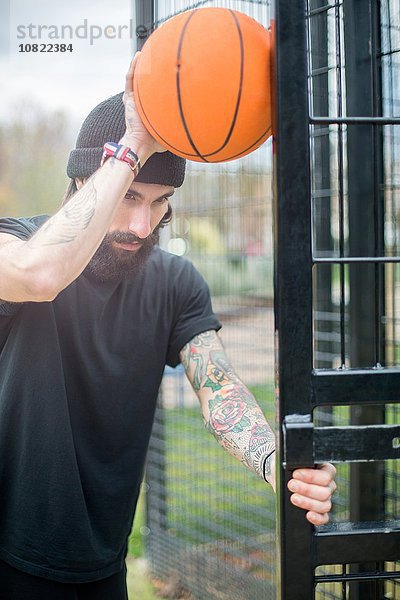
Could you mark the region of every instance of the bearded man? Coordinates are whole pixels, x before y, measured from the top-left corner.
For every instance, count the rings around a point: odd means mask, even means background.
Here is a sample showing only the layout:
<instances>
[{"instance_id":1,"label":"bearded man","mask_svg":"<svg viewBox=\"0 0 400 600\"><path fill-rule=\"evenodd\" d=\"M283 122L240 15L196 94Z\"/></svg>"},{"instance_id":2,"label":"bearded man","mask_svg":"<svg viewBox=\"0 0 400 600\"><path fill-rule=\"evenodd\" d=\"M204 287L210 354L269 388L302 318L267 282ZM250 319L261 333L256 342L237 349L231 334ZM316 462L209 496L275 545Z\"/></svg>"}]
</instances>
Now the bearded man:
<instances>
[{"instance_id":1,"label":"bearded man","mask_svg":"<svg viewBox=\"0 0 400 600\"><path fill-rule=\"evenodd\" d=\"M189 261L162 251L157 245L159 229L171 218L170 198L184 180L185 161L165 151L147 132L136 110L132 93L135 59L127 75L125 93L109 98L94 109L83 124L66 170L72 181L62 207L51 216L0 219L0 592L1 600L127 600L125 556L140 486L158 392L165 364L175 367L181 361L199 399L205 424L223 446L274 487L275 438L254 397L235 374L218 336L219 322L212 310L209 291L204 280ZM289 483L292 503L306 510L306 518L316 525L327 523L331 495L335 488L333 465L326 465L319 469L300 469ZM217 372L218 386L209 384Z\"/></svg>"}]
</instances>

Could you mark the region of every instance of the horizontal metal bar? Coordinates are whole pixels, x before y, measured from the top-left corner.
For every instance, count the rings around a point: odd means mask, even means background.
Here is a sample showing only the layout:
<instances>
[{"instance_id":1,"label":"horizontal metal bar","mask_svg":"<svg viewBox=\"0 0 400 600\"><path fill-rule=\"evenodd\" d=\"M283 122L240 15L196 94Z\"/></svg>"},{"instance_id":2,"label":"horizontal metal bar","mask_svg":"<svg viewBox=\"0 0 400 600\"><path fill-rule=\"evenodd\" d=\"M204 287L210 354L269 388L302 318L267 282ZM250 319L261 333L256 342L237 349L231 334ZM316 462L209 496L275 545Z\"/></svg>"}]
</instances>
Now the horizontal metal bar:
<instances>
[{"instance_id":1,"label":"horizontal metal bar","mask_svg":"<svg viewBox=\"0 0 400 600\"><path fill-rule=\"evenodd\" d=\"M400 520L383 522L343 523L333 524L319 528L313 535L313 562L314 568L321 565L370 562L381 561L395 561L400 559Z\"/></svg>"},{"instance_id":2,"label":"horizontal metal bar","mask_svg":"<svg viewBox=\"0 0 400 600\"><path fill-rule=\"evenodd\" d=\"M316 8L309 11L308 16L311 17L324 13L328 12L328 11L337 7L339 8L342 4L342 2L336 2L334 3L330 3L325 5L321 7Z\"/></svg>"},{"instance_id":3,"label":"horizontal metal bar","mask_svg":"<svg viewBox=\"0 0 400 600\"><path fill-rule=\"evenodd\" d=\"M315 77L321 75L329 73L329 72L337 69L337 65L328 65L326 66L315 69L314 68L311 72L311 77Z\"/></svg>"},{"instance_id":4,"label":"horizontal metal bar","mask_svg":"<svg viewBox=\"0 0 400 600\"><path fill-rule=\"evenodd\" d=\"M340 315L337 311L337 313L325 311L314 311L314 319L317 320L330 321L335 322L339 322L340 320ZM400 318L399 321L400 323Z\"/></svg>"},{"instance_id":5,"label":"horizontal metal bar","mask_svg":"<svg viewBox=\"0 0 400 600\"><path fill-rule=\"evenodd\" d=\"M400 189L400 184L398 184L390 182L391 183L384 184L380 186L380 189L386 191L384 190L388 190L391 191ZM395 136L393 136L393 137L395 140Z\"/></svg>"},{"instance_id":6,"label":"horizontal metal bar","mask_svg":"<svg viewBox=\"0 0 400 600\"><path fill-rule=\"evenodd\" d=\"M328 198L333 197L331 196L337 195L337 191L331 188L329 188L325 190L317 190L312 192L311 195L313 199Z\"/></svg>"},{"instance_id":7,"label":"horizontal metal bar","mask_svg":"<svg viewBox=\"0 0 400 600\"><path fill-rule=\"evenodd\" d=\"M314 139L330 135L331 131L329 128L330 127L321 127L322 128L314 129L312 133L312 138Z\"/></svg>"},{"instance_id":8,"label":"horizontal metal bar","mask_svg":"<svg viewBox=\"0 0 400 600\"><path fill-rule=\"evenodd\" d=\"M340 333L336 332L324 332L316 330L314 335L314 339L317 341L327 341L331 342L340 343L341 339L341 337ZM318 351L315 353L318 354ZM335 354L333 353L328 353L331 354Z\"/></svg>"},{"instance_id":9,"label":"horizontal metal bar","mask_svg":"<svg viewBox=\"0 0 400 600\"><path fill-rule=\"evenodd\" d=\"M354 263L358 264L367 263L373 264L380 263L400 263L400 256L375 257L371 257L330 257L329 258L323 257L313 257L313 264L350 264Z\"/></svg>"},{"instance_id":10,"label":"horizontal metal bar","mask_svg":"<svg viewBox=\"0 0 400 600\"><path fill-rule=\"evenodd\" d=\"M312 125L322 124L353 125L373 125L377 126L392 125L400 125L400 117L369 117L365 116L351 117L313 117L309 116L309 123Z\"/></svg>"},{"instance_id":11,"label":"horizontal metal bar","mask_svg":"<svg viewBox=\"0 0 400 600\"><path fill-rule=\"evenodd\" d=\"M326 462L336 463L341 462L362 462L393 459L400 459L400 425L366 425L362 426L339 426L315 427L313 436L314 454L314 461L319 464Z\"/></svg>"},{"instance_id":12,"label":"horizontal metal bar","mask_svg":"<svg viewBox=\"0 0 400 600\"><path fill-rule=\"evenodd\" d=\"M371 369L320 369L312 371L312 397L311 402L313 407L320 406L337 406L362 404L363 405L395 403L400 404L400 368L373 368Z\"/></svg>"},{"instance_id":13,"label":"horizontal metal bar","mask_svg":"<svg viewBox=\"0 0 400 600\"><path fill-rule=\"evenodd\" d=\"M385 52L381 52L377 54L378 58L387 57L385 56L390 56L390 57L395 54L400 53L400 48L396 48L394 49L390 49L392 50Z\"/></svg>"},{"instance_id":14,"label":"horizontal metal bar","mask_svg":"<svg viewBox=\"0 0 400 600\"><path fill-rule=\"evenodd\" d=\"M400 571L387 571L385 572L363 572L359 574L331 575L327 575L315 576L314 580L316 584L328 583L347 582L351 582L367 580L379 580L400 579Z\"/></svg>"}]
</instances>

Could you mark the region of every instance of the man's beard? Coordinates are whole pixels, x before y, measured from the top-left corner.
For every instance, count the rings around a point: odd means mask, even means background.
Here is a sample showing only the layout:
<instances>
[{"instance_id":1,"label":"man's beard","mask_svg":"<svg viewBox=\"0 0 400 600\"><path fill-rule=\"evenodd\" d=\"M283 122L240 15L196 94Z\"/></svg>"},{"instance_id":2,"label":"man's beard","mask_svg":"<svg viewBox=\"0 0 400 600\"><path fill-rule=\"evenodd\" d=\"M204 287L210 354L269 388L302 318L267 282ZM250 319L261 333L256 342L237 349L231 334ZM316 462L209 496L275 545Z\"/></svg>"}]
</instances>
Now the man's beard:
<instances>
[{"instance_id":1,"label":"man's beard","mask_svg":"<svg viewBox=\"0 0 400 600\"><path fill-rule=\"evenodd\" d=\"M159 225L147 238L142 239L129 232L116 231L107 234L99 247L88 264L84 272L101 282L114 282L121 281L134 275L138 275L142 269L153 248L159 242ZM126 250L122 248L115 246L113 242L122 243L132 243L137 242L141 243L141 247L135 251Z\"/></svg>"}]
</instances>

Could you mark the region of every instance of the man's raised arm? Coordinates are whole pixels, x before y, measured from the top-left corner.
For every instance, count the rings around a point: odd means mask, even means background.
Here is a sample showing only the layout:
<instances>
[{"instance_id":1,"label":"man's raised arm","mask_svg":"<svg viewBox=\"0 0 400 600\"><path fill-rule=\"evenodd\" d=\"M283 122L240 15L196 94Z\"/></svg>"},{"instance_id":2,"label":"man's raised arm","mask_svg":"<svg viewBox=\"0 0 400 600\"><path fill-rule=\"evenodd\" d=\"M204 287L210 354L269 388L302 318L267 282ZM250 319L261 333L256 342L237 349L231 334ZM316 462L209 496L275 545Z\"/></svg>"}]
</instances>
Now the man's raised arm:
<instances>
[{"instance_id":1,"label":"man's raised arm","mask_svg":"<svg viewBox=\"0 0 400 600\"><path fill-rule=\"evenodd\" d=\"M0 235L0 296L2 300L17 302L51 300L81 273L97 249L108 230L118 206L134 180L134 172L127 163L111 158L93 174L73 197L55 214L27 241L22 241L11 235L4 233ZM137 113L133 97L133 75L137 56L130 65L126 80L124 99L125 109L126 131L119 143L130 147L138 156L142 166L153 153L164 151L147 132Z\"/></svg>"}]
</instances>

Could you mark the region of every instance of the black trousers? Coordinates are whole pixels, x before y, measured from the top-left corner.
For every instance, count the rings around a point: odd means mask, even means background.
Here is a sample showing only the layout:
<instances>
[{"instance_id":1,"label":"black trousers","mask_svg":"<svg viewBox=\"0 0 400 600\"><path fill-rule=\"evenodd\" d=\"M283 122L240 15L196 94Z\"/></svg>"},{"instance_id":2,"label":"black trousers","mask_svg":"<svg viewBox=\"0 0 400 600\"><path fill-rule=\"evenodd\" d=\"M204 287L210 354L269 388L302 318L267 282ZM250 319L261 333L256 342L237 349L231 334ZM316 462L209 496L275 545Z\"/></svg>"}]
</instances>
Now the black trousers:
<instances>
[{"instance_id":1,"label":"black trousers","mask_svg":"<svg viewBox=\"0 0 400 600\"><path fill-rule=\"evenodd\" d=\"M77 584L71 583L62 583L30 575L15 568L0 560L0 600L128 600L126 584L126 566L120 572L105 579L94 582Z\"/></svg>"}]
</instances>

